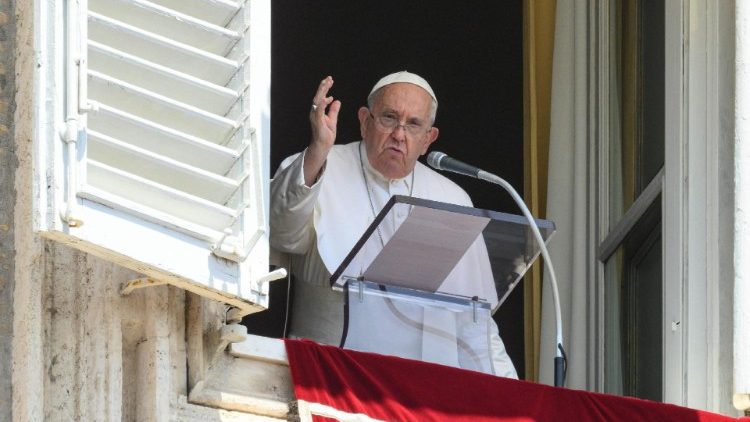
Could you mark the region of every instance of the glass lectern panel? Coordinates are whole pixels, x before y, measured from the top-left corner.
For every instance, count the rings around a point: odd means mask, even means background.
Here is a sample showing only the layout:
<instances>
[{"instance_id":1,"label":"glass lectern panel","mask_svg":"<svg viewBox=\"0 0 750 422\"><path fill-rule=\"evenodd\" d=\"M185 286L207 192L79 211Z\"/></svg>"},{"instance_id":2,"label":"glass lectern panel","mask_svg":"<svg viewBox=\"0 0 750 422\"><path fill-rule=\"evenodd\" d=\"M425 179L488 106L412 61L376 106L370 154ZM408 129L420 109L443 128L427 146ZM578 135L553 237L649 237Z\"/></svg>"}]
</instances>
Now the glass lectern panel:
<instances>
[{"instance_id":1,"label":"glass lectern panel","mask_svg":"<svg viewBox=\"0 0 750 422\"><path fill-rule=\"evenodd\" d=\"M355 279L405 289L412 292L446 295L488 303L493 311L504 301L539 254L540 250L526 219L521 216L403 196L393 196L331 277L333 289L343 289L348 280ZM555 230L554 223L537 218L536 223L546 244Z\"/></svg>"},{"instance_id":2,"label":"glass lectern panel","mask_svg":"<svg viewBox=\"0 0 750 422\"><path fill-rule=\"evenodd\" d=\"M493 374L490 348L491 320L491 310L489 304L434 294L413 295L404 289L358 280L348 280L346 284L347 316L348 329L342 341L342 347L353 350L378 353L435 363L486 373Z\"/></svg>"}]
</instances>

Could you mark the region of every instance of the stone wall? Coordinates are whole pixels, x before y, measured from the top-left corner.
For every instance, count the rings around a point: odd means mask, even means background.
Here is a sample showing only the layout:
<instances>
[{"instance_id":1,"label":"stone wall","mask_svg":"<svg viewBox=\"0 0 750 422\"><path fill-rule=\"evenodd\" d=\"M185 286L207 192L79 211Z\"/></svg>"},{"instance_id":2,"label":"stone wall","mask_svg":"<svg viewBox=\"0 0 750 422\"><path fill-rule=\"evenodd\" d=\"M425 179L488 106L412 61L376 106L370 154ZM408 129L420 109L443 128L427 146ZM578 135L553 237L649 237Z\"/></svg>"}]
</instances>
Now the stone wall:
<instances>
[{"instance_id":1,"label":"stone wall","mask_svg":"<svg viewBox=\"0 0 750 422\"><path fill-rule=\"evenodd\" d=\"M15 22L12 2L4 1L0 3L0 420L10 420L11 398L11 347L13 312L12 300L14 284L14 224L15 180L14 173L17 166L13 133L14 129L13 121L15 84L14 69L15 37Z\"/></svg>"}]
</instances>

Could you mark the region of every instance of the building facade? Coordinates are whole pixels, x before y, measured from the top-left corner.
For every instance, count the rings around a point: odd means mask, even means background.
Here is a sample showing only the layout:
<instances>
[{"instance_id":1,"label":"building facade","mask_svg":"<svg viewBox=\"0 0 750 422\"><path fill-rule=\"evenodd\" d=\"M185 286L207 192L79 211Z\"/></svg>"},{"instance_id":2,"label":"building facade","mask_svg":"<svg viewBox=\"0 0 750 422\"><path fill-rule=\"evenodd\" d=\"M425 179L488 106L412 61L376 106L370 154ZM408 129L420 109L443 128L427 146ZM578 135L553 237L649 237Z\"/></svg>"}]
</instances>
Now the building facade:
<instances>
[{"instance_id":1,"label":"building facade","mask_svg":"<svg viewBox=\"0 0 750 422\"><path fill-rule=\"evenodd\" d=\"M100 0L57 2L37 0L0 3L0 338L0 420L234 420L295 418L294 397L281 341L248 335L237 323L242 315L263 308L268 282L283 273L269 273L266 228L270 62L267 31L271 2ZM749 62L748 7L744 3L686 0L664 2L661 58L663 65L662 163L645 177L628 207L612 201L611 162L620 131L611 100L619 92L611 78L615 44L621 35L615 23L619 2L557 1L557 38L568 42L554 48L569 64L554 70L571 91L553 101L553 129L583 143L562 146L560 156L580 159L568 184L584 190L557 189L547 202L584 204L557 210L557 225L576 228L551 244L553 259L583 264L563 270L575 275L580 293L563 293L567 336L572 347L569 386L624 395L622 377L638 377L638 365L630 375L619 371L624 357L611 354L613 323L607 287L618 250L650 212L659 216L647 232L656 233L659 256L659 299L654 305L659 318L638 327L658 340L659 352L651 356L634 344L632 350L659 370L645 385L658 389L658 400L734 415L750 407L748 320L750 297L746 275L749 228L745 214L748 164ZM161 150L137 142L152 135L180 142L174 147L160 141ZM191 45L192 39L212 40L210 45ZM206 168L203 161L226 164L220 168ZM209 75L192 72L211 64ZM209 64L188 64L195 56Z\"/></svg>"}]
</instances>

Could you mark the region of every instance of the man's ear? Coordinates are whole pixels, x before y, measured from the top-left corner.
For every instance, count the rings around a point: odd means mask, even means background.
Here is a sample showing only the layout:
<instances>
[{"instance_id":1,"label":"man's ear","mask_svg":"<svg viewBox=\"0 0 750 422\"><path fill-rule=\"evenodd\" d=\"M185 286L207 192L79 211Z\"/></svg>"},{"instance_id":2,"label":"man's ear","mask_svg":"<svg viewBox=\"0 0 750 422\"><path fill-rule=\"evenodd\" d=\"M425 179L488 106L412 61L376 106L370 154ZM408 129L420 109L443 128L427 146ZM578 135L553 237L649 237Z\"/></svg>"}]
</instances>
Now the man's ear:
<instances>
[{"instance_id":1,"label":"man's ear","mask_svg":"<svg viewBox=\"0 0 750 422\"><path fill-rule=\"evenodd\" d=\"M436 141L439 134L439 129L435 127L432 127L428 133L423 144L423 148L421 152L421 156L422 155L426 154L429 147L432 143Z\"/></svg>"},{"instance_id":2,"label":"man's ear","mask_svg":"<svg viewBox=\"0 0 750 422\"><path fill-rule=\"evenodd\" d=\"M369 109L363 106L358 110L358 117L360 124L360 134L362 139L366 139L367 127L367 120L371 117Z\"/></svg>"}]
</instances>

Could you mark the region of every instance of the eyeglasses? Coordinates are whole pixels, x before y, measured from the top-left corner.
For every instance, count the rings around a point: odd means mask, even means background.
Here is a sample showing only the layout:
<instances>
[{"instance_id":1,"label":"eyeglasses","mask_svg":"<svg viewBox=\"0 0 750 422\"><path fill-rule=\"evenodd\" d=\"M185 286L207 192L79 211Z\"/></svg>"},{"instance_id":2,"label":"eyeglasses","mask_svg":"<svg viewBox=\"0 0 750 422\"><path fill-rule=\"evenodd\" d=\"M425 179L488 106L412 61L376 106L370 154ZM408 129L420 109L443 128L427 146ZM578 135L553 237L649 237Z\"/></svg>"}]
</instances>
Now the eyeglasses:
<instances>
[{"instance_id":1,"label":"eyeglasses","mask_svg":"<svg viewBox=\"0 0 750 422\"><path fill-rule=\"evenodd\" d=\"M398 117L393 114L387 114L376 116L370 112L370 115L374 120L378 129L386 133L390 133L394 131L399 127L403 127L406 133L413 137L419 136L427 132L429 129L421 124L410 122L403 124L401 124Z\"/></svg>"}]
</instances>

